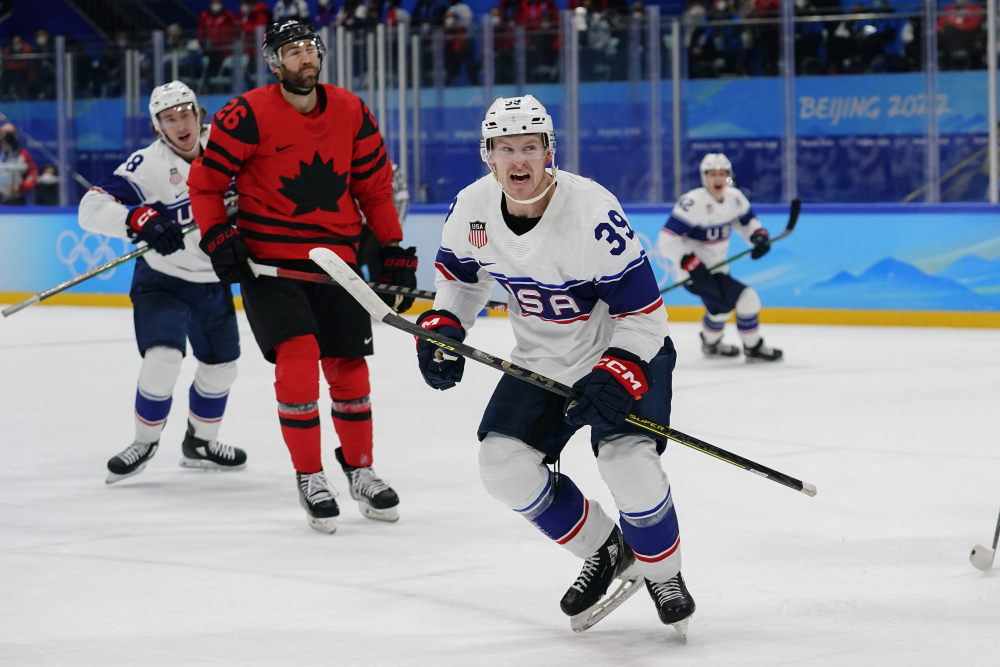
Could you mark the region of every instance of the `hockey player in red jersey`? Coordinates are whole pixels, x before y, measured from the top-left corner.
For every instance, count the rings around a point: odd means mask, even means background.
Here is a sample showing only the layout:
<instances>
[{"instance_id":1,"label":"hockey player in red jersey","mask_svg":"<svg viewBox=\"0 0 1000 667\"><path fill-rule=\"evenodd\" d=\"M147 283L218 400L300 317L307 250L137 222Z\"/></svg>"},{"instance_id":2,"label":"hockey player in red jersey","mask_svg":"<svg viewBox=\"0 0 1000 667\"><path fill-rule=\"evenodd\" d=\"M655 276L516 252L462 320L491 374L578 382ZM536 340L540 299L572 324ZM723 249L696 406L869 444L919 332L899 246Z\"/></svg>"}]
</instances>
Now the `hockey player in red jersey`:
<instances>
[{"instance_id":1,"label":"hockey player in red jersey","mask_svg":"<svg viewBox=\"0 0 1000 667\"><path fill-rule=\"evenodd\" d=\"M250 261L306 272L323 273L307 256L310 248L327 247L355 266L363 214L380 244L381 282L416 287L416 248L399 248L402 234L392 196L392 171L380 132L369 110L357 96L339 87L317 83L326 46L309 25L295 20L272 24L265 36L263 54L279 82L235 98L214 116L211 138L202 157L193 164L188 182L194 215L203 233L202 245L222 282L240 282L248 320L264 356L275 365L278 418L296 471L300 500L314 529L334 533L339 512L334 491L324 473L320 450L319 385L320 366L331 389L333 422L341 444L335 454L350 482L350 492L366 517L387 521L398 520L398 494L372 470L372 427L368 370L364 357L373 353L371 325L367 312L338 287L253 275ZM236 226L226 223L223 195L234 177L240 196ZM413 301L392 299L398 310L405 310Z\"/></svg>"}]
</instances>

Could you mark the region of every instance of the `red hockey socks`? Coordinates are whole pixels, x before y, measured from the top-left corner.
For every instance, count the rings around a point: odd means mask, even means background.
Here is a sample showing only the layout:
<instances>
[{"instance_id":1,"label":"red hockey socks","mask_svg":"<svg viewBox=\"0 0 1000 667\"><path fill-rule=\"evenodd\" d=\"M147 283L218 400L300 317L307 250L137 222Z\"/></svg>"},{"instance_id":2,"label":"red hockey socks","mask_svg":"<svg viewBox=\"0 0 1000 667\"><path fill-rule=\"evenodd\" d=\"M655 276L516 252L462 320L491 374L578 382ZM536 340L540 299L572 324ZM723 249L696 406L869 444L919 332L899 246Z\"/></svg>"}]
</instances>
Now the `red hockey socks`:
<instances>
[{"instance_id":1,"label":"red hockey socks","mask_svg":"<svg viewBox=\"0 0 1000 667\"><path fill-rule=\"evenodd\" d=\"M333 423L341 443L342 453L347 464L353 467L367 467L373 464L372 452L373 444L371 407L369 398L370 388L368 368L364 357L356 358L322 358L322 367L330 389Z\"/></svg>"},{"instance_id":2,"label":"red hockey socks","mask_svg":"<svg viewBox=\"0 0 1000 667\"><path fill-rule=\"evenodd\" d=\"M314 335L292 337L276 345L275 388L282 434L290 453L295 470L304 473L314 473L322 470L320 427L318 404L319 392L319 347Z\"/></svg>"}]
</instances>

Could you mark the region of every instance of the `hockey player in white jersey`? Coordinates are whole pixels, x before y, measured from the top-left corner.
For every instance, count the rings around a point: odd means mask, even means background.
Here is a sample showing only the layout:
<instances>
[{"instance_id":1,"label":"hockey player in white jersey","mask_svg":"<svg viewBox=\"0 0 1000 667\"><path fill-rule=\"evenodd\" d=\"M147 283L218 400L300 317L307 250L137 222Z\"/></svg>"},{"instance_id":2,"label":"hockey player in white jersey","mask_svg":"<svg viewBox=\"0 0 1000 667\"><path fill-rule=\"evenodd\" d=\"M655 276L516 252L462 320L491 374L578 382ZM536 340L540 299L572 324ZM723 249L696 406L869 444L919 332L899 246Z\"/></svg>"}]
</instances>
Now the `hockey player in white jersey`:
<instances>
[{"instance_id":1,"label":"hockey player in white jersey","mask_svg":"<svg viewBox=\"0 0 1000 667\"><path fill-rule=\"evenodd\" d=\"M670 487L659 458L667 442L623 424L631 411L663 425L669 422L672 371L677 357L668 334L667 318L648 259L614 196L600 185L554 167L555 139L551 117L531 95L494 101L482 126L481 156L492 172L460 192L448 213L436 262L438 290L433 309L419 317L421 326L462 341L497 283L507 289L510 319L517 342L511 360L557 381L573 384L582 397L572 402L506 375L499 382L478 429L480 477L489 494L530 521L548 537L585 561L582 571L559 603L577 631L585 630L636 591L644 575L661 620L683 632L695 605L680 573L679 529ZM594 500L588 500L567 475L550 471L570 437L585 424L591 426L591 441L599 470L615 499L620 527ZM430 387L447 390L461 380L465 359L435 355L436 345L418 341L419 368ZM618 589L606 594L617 578Z\"/></svg>"},{"instance_id":2,"label":"hockey player in white jersey","mask_svg":"<svg viewBox=\"0 0 1000 667\"><path fill-rule=\"evenodd\" d=\"M153 89L148 107L157 141L135 152L110 176L83 196L79 210L79 224L88 231L147 243L153 250L136 260L130 295L133 304L136 339L142 360L135 401L135 442L108 461L108 484L141 472L157 450L188 341L199 364L189 392L189 420L180 463L184 467L235 471L245 467L246 452L216 440L230 389L236 377L239 341L231 288L219 282L209 259L199 247L200 234L196 231L185 236L180 226L193 221L186 182L191 161L200 156L209 139L209 127L202 125L201 110L193 90L178 80Z\"/></svg>"},{"instance_id":3,"label":"hockey player in white jersey","mask_svg":"<svg viewBox=\"0 0 1000 667\"><path fill-rule=\"evenodd\" d=\"M726 260L731 233L734 229L754 248L750 256L755 260L764 256L770 249L768 232L761 225L744 194L733 186L731 163L723 153L709 153L701 160L700 171L703 187L692 190L682 196L659 234L658 249L660 255L671 260L678 269L676 279L682 281L691 278L685 289L701 298L706 308L701 336L703 354L709 357L734 357L739 355L739 348L722 342L725 324L735 308L737 325L746 361L778 361L783 351L766 346L759 332L760 299L756 290L730 277L728 264L710 273L709 268Z\"/></svg>"}]
</instances>

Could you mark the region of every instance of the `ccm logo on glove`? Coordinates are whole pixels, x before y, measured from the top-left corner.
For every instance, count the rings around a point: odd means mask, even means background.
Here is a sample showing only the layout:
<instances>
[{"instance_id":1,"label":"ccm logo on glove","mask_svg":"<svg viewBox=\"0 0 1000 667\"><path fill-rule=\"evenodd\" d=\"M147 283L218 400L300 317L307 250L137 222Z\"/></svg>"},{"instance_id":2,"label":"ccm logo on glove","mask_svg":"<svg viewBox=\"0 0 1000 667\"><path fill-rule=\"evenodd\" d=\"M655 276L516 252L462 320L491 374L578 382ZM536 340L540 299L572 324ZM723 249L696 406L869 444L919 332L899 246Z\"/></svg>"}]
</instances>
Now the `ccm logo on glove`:
<instances>
[{"instance_id":1,"label":"ccm logo on glove","mask_svg":"<svg viewBox=\"0 0 1000 667\"><path fill-rule=\"evenodd\" d=\"M141 230L144 225L152 218L159 215L152 207L141 207L140 208L134 209L129 216L129 225L137 231Z\"/></svg>"},{"instance_id":2,"label":"ccm logo on glove","mask_svg":"<svg viewBox=\"0 0 1000 667\"><path fill-rule=\"evenodd\" d=\"M603 356L593 369L600 369L608 372L636 399L648 390L648 385L644 374L638 364L608 356Z\"/></svg>"}]
</instances>

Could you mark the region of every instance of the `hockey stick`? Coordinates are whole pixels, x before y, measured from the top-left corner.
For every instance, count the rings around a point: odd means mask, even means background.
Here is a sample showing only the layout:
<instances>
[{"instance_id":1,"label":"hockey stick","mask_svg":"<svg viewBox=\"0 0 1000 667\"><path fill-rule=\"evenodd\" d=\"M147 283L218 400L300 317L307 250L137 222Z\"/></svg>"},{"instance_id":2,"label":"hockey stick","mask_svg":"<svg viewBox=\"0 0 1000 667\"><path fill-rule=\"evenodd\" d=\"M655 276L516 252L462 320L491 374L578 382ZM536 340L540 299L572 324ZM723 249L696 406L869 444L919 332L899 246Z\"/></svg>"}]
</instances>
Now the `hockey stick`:
<instances>
[{"instance_id":1,"label":"hockey stick","mask_svg":"<svg viewBox=\"0 0 1000 667\"><path fill-rule=\"evenodd\" d=\"M972 550L970 554L970 560L974 567L982 571L988 571L992 569L998 543L1000 540L1000 517L998 517L998 521L993 541L992 550L977 544Z\"/></svg>"},{"instance_id":2,"label":"hockey stick","mask_svg":"<svg viewBox=\"0 0 1000 667\"><path fill-rule=\"evenodd\" d=\"M256 276L262 275L272 277L277 277L329 285L341 285L335 280L327 275L296 271L277 267L250 262L252 270ZM408 296L433 301L437 293L432 291L371 282L365 283L376 292L401 296ZM487 307L494 308L506 309L507 303L503 301L492 301L487 301Z\"/></svg>"},{"instance_id":3,"label":"hockey stick","mask_svg":"<svg viewBox=\"0 0 1000 667\"><path fill-rule=\"evenodd\" d=\"M313 248L309 256L339 283L377 320L430 342L445 350L462 355L559 395L569 398L578 397L578 393L570 387L447 337L438 335L399 316L382 301L347 264L328 248ZM625 422L692 448L760 476L811 496L816 496L816 487L761 465L671 428L659 424L631 413Z\"/></svg>"},{"instance_id":4,"label":"hockey stick","mask_svg":"<svg viewBox=\"0 0 1000 667\"><path fill-rule=\"evenodd\" d=\"M795 227L799 216L801 205L799 200L795 199L791 203L789 219L785 229L777 236L767 242L769 246L791 234ZM754 248L750 248L720 263L713 266L708 269L710 273L739 259L753 252ZM688 283L692 280L690 277L683 281L673 284L659 291L661 295Z\"/></svg>"},{"instance_id":5,"label":"hockey stick","mask_svg":"<svg viewBox=\"0 0 1000 667\"><path fill-rule=\"evenodd\" d=\"M149 246L143 246L99 266L40 293L34 295L16 304L10 306L0 311L5 318L78 284L83 282L97 275L143 255L153 249ZM187 234L199 228L195 221L181 227L183 234Z\"/></svg>"}]
</instances>

